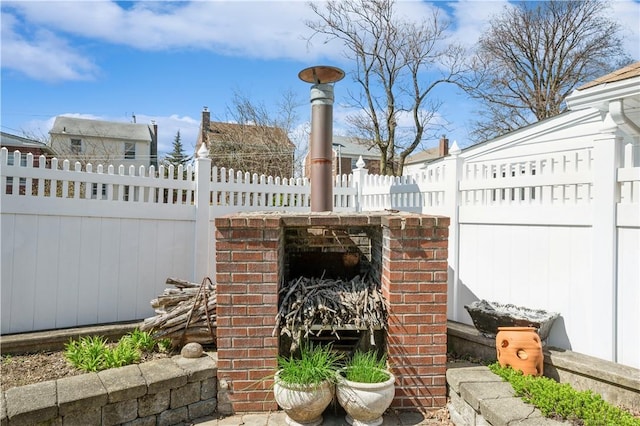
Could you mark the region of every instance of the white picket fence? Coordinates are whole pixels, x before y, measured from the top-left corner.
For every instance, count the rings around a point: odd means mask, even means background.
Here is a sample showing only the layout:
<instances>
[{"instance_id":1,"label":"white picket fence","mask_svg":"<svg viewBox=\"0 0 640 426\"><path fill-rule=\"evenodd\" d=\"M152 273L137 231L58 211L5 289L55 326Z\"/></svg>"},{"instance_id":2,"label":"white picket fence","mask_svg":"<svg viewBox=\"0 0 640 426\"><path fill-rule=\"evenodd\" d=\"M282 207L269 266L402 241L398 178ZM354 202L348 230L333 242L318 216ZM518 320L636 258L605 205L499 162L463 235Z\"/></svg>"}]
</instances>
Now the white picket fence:
<instances>
[{"instance_id":1,"label":"white picket fence","mask_svg":"<svg viewBox=\"0 0 640 426\"><path fill-rule=\"evenodd\" d=\"M360 168L336 180L334 190L335 212L400 210L450 216L448 318L471 323L463 306L479 298L560 312L562 316L553 329L548 343L640 368L640 190L640 165L632 144L626 144L619 158L612 154L610 144L589 144L559 151L489 159L452 150L451 156L431 164L418 176L395 177L371 175ZM140 319L154 314L148 302L163 291L167 276L197 281L215 274L215 218L227 214L248 211L310 211L310 185L305 179L282 179L212 168L208 158L197 158L193 167L127 170L113 167L82 170L79 164L41 158L37 168L29 154L22 163L20 153L10 153L0 150L2 259L1 318L2 334Z\"/></svg>"}]
</instances>

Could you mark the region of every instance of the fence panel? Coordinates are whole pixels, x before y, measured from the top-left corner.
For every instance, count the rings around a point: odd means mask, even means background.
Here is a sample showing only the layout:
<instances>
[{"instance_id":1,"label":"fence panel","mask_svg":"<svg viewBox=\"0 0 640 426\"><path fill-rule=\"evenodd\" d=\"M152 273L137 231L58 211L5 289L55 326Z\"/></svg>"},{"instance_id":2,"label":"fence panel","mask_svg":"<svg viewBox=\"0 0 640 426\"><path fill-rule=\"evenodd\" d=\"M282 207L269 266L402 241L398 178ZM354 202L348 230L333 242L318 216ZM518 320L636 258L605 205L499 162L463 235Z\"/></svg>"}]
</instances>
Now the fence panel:
<instances>
[{"instance_id":1,"label":"fence panel","mask_svg":"<svg viewBox=\"0 0 640 426\"><path fill-rule=\"evenodd\" d=\"M592 152L589 148L576 151L557 153L552 155L538 156L533 155L516 161L496 162L474 162L465 164L462 179L459 186L461 200L460 207L460 222L500 223L509 224L590 225L591 186L593 181L592 164Z\"/></svg>"},{"instance_id":2,"label":"fence panel","mask_svg":"<svg viewBox=\"0 0 640 426\"><path fill-rule=\"evenodd\" d=\"M170 276L191 278L194 252L194 207L190 200L194 190L192 168L159 168L160 178L156 178L154 170L117 169L87 166L83 169L80 165L54 159L47 165L44 157L40 157L39 167L33 167L33 158L28 154L22 163L21 156L2 148L0 155L2 218L2 334L140 319L154 314L148 302L164 290L164 280Z\"/></svg>"}]
</instances>

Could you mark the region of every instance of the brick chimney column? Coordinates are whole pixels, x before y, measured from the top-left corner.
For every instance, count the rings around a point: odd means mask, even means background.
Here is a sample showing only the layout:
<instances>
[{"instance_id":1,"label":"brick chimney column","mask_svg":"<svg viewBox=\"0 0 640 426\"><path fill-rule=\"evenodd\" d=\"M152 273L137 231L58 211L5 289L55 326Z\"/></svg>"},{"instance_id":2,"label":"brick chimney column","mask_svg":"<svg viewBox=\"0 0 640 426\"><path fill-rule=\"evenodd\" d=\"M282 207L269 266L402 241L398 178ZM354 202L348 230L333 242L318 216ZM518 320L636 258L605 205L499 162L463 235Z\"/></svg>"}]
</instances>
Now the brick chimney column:
<instances>
[{"instance_id":1,"label":"brick chimney column","mask_svg":"<svg viewBox=\"0 0 640 426\"><path fill-rule=\"evenodd\" d=\"M204 106L202 111L201 130L201 139L202 143L209 148L208 134L210 127L210 112L207 106Z\"/></svg>"},{"instance_id":2,"label":"brick chimney column","mask_svg":"<svg viewBox=\"0 0 640 426\"><path fill-rule=\"evenodd\" d=\"M150 165L158 168L158 126L155 120L152 120L152 128L153 128L151 144L150 149Z\"/></svg>"},{"instance_id":3,"label":"brick chimney column","mask_svg":"<svg viewBox=\"0 0 640 426\"><path fill-rule=\"evenodd\" d=\"M439 147L438 156L441 157L445 157L449 155L449 141L444 134L442 136L439 141Z\"/></svg>"}]
</instances>

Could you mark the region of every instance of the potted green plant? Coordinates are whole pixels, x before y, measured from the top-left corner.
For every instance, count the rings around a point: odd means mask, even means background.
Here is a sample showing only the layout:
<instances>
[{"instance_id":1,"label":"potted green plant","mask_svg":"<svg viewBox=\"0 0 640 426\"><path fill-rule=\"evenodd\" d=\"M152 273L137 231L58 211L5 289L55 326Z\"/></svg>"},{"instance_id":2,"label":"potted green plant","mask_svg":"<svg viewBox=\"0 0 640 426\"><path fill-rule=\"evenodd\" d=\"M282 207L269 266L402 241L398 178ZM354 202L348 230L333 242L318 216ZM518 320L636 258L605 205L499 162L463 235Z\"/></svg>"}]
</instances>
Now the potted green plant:
<instances>
[{"instance_id":1,"label":"potted green plant","mask_svg":"<svg viewBox=\"0 0 640 426\"><path fill-rule=\"evenodd\" d=\"M375 351L364 352L356 351L343 369L339 369L337 373L336 394L338 401L347 413L346 420L350 425L363 426L377 426L383 423L382 415L391 404L395 395L395 376L388 370L385 356L379 357Z\"/></svg>"},{"instance_id":2,"label":"potted green plant","mask_svg":"<svg viewBox=\"0 0 640 426\"><path fill-rule=\"evenodd\" d=\"M333 351L330 345L312 345L302 344L298 356L278 357L278 368L274 380L274 396L277 403L286 413L286 423L292 426L302 425L309 426L316 426L321 424L323 420L322 414L334 397L334 387L338 363L341 358L340 354Z\"/></svg>"}]
</instances>

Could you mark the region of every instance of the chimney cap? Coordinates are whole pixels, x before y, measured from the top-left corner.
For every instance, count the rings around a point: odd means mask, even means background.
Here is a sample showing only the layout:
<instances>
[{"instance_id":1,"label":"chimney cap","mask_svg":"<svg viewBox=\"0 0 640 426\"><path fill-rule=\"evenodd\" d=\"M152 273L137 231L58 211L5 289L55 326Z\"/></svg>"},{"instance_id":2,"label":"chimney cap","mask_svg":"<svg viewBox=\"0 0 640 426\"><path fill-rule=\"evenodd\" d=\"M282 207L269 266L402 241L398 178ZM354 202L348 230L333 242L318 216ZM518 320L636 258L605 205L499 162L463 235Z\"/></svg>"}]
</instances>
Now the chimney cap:
<instances>
[{"instance_id":1,"label":"chimney cap","mask_svg":"<svg viewBox=\"0 0 640 426\"><path fill-rule=\"evenodd\" d=\"M308 83L319 84L333 83L339 81L344 78L345 75L344 71L339 68L331 66L324 66L320 65L318 66L314 66L304 69L298 73L298 77L303 81Z\"/></svg>"}]
</instances>

